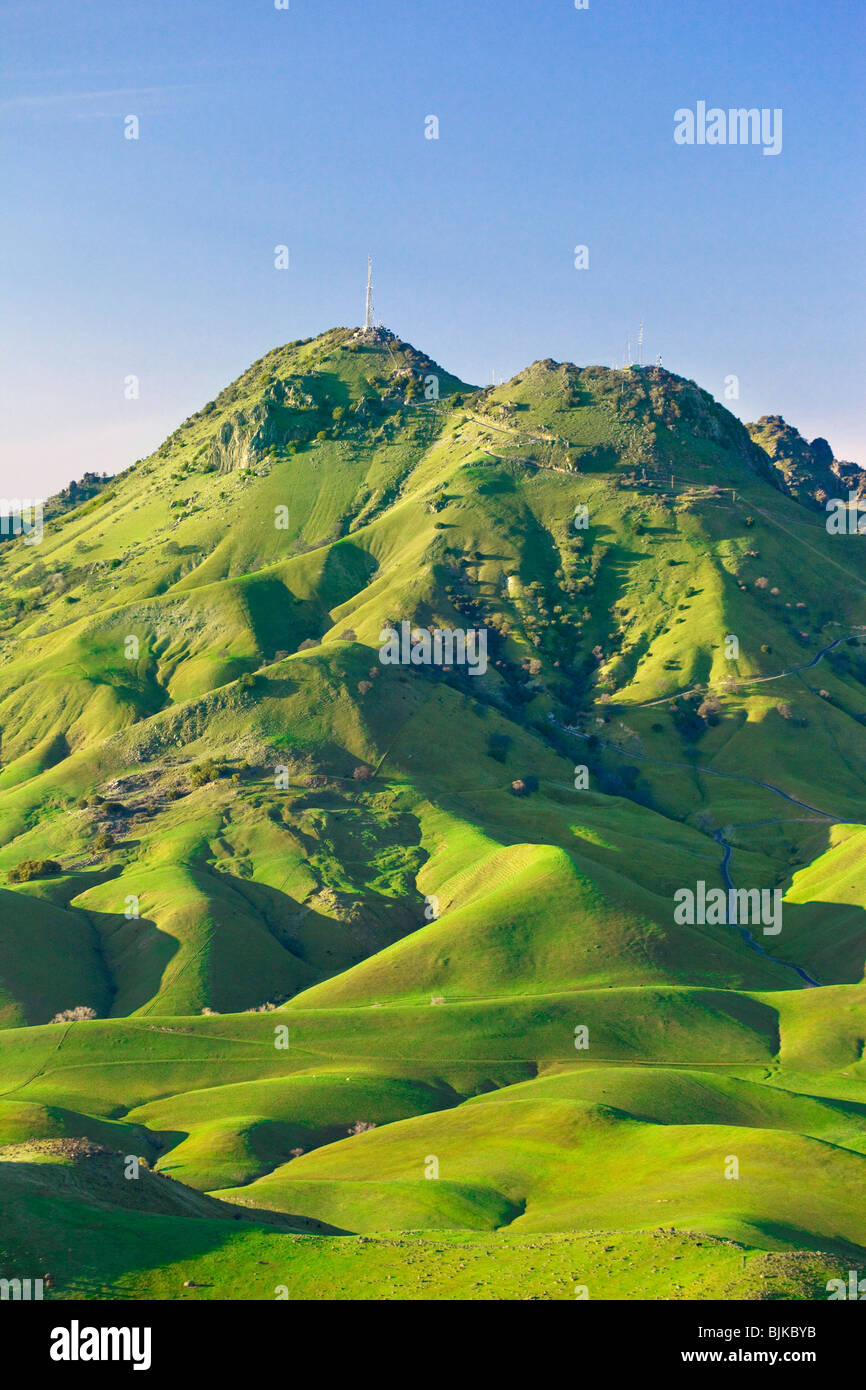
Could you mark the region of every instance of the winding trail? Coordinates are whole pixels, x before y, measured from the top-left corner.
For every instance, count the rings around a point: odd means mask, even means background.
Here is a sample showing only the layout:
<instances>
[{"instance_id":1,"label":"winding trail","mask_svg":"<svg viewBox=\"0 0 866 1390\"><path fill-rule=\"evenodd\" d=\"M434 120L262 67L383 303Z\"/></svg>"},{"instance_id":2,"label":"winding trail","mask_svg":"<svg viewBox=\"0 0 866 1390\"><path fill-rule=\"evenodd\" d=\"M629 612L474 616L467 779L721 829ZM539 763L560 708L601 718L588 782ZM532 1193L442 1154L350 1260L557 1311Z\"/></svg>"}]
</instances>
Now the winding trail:
<instances>
[{"instance_id":1,"label":"winding trail","mask_svg":"<svg viewBox=\"0 0 866 1390\"><path fill-rule=\"evenodd\" d=\"M732 681L724 687L723 693L755 684L772 682L814 668L828 653L855 634L850 632L836 638L813 657L810 661L784 670L774 675L748 677L741 680ZM694 686L678 692L671 696L644 702L622 706L611 706L616 710L624 712L633 709L657 707L669 703L686 695L705 690L703 686ZM706 689L709 694L712 688L708 683Z\"/></svg>"}]
</instances>

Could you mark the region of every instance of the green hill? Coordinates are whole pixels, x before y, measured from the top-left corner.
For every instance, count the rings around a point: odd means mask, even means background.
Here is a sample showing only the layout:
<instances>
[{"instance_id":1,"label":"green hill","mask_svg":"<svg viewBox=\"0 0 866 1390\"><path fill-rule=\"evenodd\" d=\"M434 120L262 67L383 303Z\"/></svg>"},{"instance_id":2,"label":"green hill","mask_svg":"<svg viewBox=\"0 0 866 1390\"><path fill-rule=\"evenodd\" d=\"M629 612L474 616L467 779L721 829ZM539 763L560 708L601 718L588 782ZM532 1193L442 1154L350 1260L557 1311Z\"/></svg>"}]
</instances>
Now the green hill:
<instances>
[{"instance_id":1,"label":"green hill","mask_svg":"<svg viewBox=\"0 0 866 1390\"><path fill-rule=\"evenodd\" d=\"M51 1258L55 1297L187 1297L186 1280L221 1297L274 1297L269 1279L315 1293L338 1272L349 1297L571 1297L562 1272L602 1256L599 1297L756 1297L818 1297L839 1263L866 1249L857 1201L864 1161L863 987L866 893L858 870L866 757L866 596L858 537L828 533L819 492L850 486L853 469L773 416L747 428L695 384L655 367L615 371L540 360L504 385L478 391L387 331L337 330L271 351L127 472L54 499L40 547L0 547L0 1175L19 1214L0 1245L1 1273ZM698 888L780 893L780 930L675 920L676 894ZM388 629L484 633L483 661L388 664L379 659ZM135 1206L115 1164L129 1151L149 1161ZM104 1253L85 1253L79 1237L99 1209ZM244 1291L226 1292L233 1260L246 1270Z\"/></svg>"}]
</instances>

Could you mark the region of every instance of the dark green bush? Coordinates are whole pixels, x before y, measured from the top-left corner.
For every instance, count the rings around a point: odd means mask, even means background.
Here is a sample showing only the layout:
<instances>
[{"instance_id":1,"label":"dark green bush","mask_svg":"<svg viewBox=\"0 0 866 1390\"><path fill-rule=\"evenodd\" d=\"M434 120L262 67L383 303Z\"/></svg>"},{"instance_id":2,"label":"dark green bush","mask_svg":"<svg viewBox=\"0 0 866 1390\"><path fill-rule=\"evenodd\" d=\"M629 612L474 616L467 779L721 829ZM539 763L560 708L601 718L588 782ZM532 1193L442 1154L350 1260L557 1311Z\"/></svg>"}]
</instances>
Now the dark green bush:
<instances>
[{"instance_id":1,"label":"dark green bush","mask_svg":"<svg viewBox=\"0 0 866 1390\"><path fill-rule=\"evenodd\" d=\"M26 860L22 861L11 869L8 876L10 882L21 883L62 873L62 866L58 861L47 860Z\"/></svg>"}]
</instances>

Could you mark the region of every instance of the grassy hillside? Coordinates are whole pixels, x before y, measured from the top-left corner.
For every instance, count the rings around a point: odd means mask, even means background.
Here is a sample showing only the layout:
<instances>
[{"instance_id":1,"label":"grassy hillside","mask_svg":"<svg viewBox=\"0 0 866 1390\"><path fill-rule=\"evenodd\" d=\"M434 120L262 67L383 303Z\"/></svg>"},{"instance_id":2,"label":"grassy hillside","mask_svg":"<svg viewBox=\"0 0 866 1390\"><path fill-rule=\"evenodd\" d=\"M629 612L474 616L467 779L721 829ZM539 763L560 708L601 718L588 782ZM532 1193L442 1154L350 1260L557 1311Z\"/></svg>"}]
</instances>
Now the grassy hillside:
<instances>
[{"instance_id":1,"label":"grassy hillside","mask_svg":"<svg viewBox=\"0 0 866 1390\"><path fill-rule=\"evenodd\" d=\"M41 546L4 545L0 553L0 1177L18 1214L3 1236L2 1273L51 1259L58 1297L273 1297L270 1278L307 1297L339 1278L348 1297L564 1297L592 1254L595 1297L817 1297L839 1262L866 1249L857 1201L864 1165L862 800L866 765L866 611L859 536L832 536L796 469L829 467L823 440L803 449L771 417L749 431L694 384L654 367L614 371L541 360L502 386L476 391L389 333L341 329L270 352L132 469L51 507ZM780 931L674 920L675 894L700 884L781 894ZM484 629L486 667L382 664L382 629L405 622L413 629ZM121 1164L127 1153L148 1160L134 1203ZM80 1238L97 1208L104 1237L88 1254Z\"/></svg>"}]
</instances>

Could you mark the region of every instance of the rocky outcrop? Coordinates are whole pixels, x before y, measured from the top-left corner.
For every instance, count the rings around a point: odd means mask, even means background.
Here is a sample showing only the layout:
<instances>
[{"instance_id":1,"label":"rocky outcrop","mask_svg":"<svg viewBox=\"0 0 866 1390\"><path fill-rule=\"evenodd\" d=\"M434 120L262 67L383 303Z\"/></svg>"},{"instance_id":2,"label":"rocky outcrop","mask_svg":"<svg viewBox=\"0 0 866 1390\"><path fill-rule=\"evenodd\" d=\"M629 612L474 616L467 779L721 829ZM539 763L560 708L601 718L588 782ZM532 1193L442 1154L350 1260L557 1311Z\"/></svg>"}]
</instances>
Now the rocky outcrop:
<instances>
[{"instance_id":1,"label":"rocky outcrop","mask_svg":"<svg viewBox=\"0 0 866 1390\"><path fill-rule=\"evenodd\" d=\"M253 467L274 448L284 445L287 441L287 432L273 409L273 401L264 400L246 412L242 410L223 421L210 449L209 463L221 473Z\"/></svg>"},{"instance_id":2,"label":"rocky outcrop","mask_svg":"<svg viewBox=\"0 0 866 1390\"><path fill-rule=\"evenodd\" d=\"M856 463L834 459L831 447L826 439L819 437L809 442L779 415L769 415L745 426L753 441L767 455L785 493L809 506L823 511L829 499L843 497L853 491L860 499L866 499L866 472Z\"/></svg>"}]
</instances>

